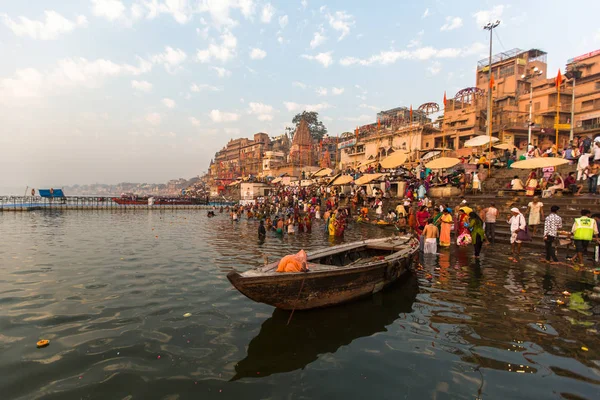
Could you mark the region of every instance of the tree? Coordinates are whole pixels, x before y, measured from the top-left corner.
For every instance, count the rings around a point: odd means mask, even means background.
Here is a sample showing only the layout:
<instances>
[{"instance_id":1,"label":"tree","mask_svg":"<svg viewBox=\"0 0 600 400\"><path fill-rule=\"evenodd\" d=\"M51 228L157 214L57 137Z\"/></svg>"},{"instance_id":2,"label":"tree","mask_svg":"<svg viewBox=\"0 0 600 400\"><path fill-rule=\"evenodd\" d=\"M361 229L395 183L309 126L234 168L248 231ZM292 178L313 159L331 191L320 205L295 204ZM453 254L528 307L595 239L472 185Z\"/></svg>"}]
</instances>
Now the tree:
<instances>
[{"instance_id":1,"label":"tree","mask_svg":"<svg viewBox=\"0 0 600 400\"><path fill-rule=\"evenodd\" d=\"M296 125L296 130L303 119L304 119L308 125L309 130L311 135L313 139L317 140L321 140L327 132L327 129L324 125L319 119L319 113L314 111L306 112L308 111L304 111L298 114L293 118L292 122Z\"/></svg>"}]
</instances>

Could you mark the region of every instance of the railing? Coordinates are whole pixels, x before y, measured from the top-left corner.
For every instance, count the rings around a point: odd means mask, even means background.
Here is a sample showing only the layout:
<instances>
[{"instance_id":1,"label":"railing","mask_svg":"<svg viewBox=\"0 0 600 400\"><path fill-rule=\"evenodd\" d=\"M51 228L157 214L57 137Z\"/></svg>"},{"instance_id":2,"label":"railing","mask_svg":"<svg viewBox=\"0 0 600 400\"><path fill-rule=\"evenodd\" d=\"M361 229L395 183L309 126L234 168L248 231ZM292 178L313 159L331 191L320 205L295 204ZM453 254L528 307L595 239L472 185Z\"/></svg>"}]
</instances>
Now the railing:
<instances>
[{"instance_id":1,"label":"railing","mask_svg":"<svg viewBox=\"0 0 600 400\"><path fill-rule=\"evenodd\" d=\"M582 125L581 127L577 127L575 128L575 132L583 132L591 130L600 129L600 123L596 124L594 124Z\"/></svg>"}]
</instances>

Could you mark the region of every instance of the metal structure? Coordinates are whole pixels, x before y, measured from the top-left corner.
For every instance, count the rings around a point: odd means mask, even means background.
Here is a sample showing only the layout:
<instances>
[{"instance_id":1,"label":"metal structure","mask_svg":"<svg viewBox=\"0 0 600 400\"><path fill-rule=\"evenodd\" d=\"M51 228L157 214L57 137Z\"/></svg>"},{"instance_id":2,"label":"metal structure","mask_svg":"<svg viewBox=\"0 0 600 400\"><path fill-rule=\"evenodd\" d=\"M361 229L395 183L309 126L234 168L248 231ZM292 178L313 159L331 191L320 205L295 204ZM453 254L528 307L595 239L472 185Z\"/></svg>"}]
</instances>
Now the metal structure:
<instances>
[{"instance_id":1,"label":"metal structure","mask_svg":"<svg viewBox=\"0 0 600 400\"><path fill-rule=\"evenodd\" d=\"M423 104L418 107L418 109L427 115L430 115L436 113L440 111L440 105L434 102L429 102Z\"/></svg>"},{"instance_id":2,"label":"metal structure","mask_svg":"<svg viewBox=\"0 0 600 400\"><path fill-rule=\"evenodd\" d=\"M485 91L479 88L475 87L467 87L457 92L454 98L455 102L460 102L463 104L475 104L476 99L481 98L485 95Z\"/></svg>"},{"instance_id":3,"label":"metal structure","mask_svg":"<svg viewBox=\"0 0 600 400\"><path fill-rule=\"evenodd\" d=\"M543 71L542 71L535 67L532 72L526 75L525 74L521 76L521 79L530 83L529 94L529 110L528 133L528 145L532 144L531 139L533 122L533 118L532 114L533 106L532 100L533 92L533 84L531 81L532 79L537 77L543 75Z\"/></svg>"},{"instance_id":4,"label":"metal structure","mask_svg":"<svg viewBox=\"0 0 600 400\"><path fill-rule=\"evenodd\" d=\"M515 48L510 50L496 54L491 57L491 65L500 62L505 61L512 58L521 58L527 54L528 62L539 61L546 63L547 53L543 51L538 49L524 50L517 48ZM489 66L490 61L489 57L481 60L477 64L477 69L480 70L484 69ZM488 24L484 29L487 29Z\"/></svg>"}]
</instances>

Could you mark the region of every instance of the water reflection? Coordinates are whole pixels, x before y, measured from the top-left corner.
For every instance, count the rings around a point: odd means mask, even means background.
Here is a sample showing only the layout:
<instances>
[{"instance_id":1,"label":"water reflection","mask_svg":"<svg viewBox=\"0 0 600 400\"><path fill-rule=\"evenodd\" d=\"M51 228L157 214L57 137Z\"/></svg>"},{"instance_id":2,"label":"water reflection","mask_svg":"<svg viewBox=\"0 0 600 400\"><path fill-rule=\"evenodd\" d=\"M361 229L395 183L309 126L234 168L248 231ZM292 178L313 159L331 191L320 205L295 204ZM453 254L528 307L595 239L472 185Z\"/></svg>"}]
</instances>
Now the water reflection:
<instances>
[{"instance_id":1,"label":"water reflection","mask_svg":"<svg viewBox=\"0 0 600 400\"><path fill-rule=\"evenodd\" d=\"M326 353L335 353L341 346L348 345L357 338L370 336L376 333L386 331L386 327L394 322L401 313L410 313L418 291L417 277L412 274L388 289L369 298L341 306L295 313L288 327L287 322L290 315L289 311L275 309L271 317L262 324L259 334L249 342L247 356L235 366L236 375L231 379L264 377L274 374L302 369L317 359L319 355Z\"/></svg>"}]
</instances>

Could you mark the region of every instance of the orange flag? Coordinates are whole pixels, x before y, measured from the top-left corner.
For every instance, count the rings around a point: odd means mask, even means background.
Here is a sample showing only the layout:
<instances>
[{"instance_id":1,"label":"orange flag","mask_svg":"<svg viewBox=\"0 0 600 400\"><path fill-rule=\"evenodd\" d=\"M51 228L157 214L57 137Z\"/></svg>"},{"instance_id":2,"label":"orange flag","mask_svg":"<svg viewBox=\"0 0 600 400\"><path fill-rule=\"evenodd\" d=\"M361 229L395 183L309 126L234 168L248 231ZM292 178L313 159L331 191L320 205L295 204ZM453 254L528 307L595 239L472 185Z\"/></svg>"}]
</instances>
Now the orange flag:
<instances>
[{"instance_id":1,"label":"orange flag","mask_svg":"<svg viewBox=\"0 0 600 400\"><path fill-rule=\"evenodd\" d=\"M492 73L490 81L490 89L493 89L493 87L495 84L494 76Z\"/></svg>"},{"instance_id":2,"label":"orange flag","mask_svg":"<svg viewBox=\"0 0 600 400\"><path fill-rule=\"evenodd\" d=\"M557 78L556 76L555 83L557 88L560 87L560 86L562 82L562 75L559 67L558 71Z\"/></svg>"},{"instance_id":3,"label":"orange flag","mask_svg":"<svg viewBox=\"0 0 600 400\"><path fill-rule=\"evenodd\" d=\"M413 122L413 112L412 105L411 103L410 110L409 114L411 123Z\"/></svg>"},{"instance_id":4,"label":"orange flag","mask_svg":"<svg viewBox=\"0 0 600 400\"><path fill-rule=\"evenodd\" d=\"M445 108L447 103L446 91L444 93L443 102Z\"/></svg>"},{"instance_id":5,"label":"orange flag","mask_svg":"<svg viewBox=\"0 0 600 400\"><path fill-rule=\"evenodd\" d=\"M378 129L380 129L381 125L380 119L378 119L377 125Z\"/></svg>"}]
</instances>

